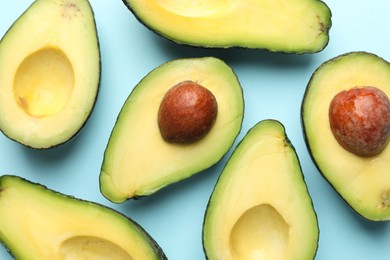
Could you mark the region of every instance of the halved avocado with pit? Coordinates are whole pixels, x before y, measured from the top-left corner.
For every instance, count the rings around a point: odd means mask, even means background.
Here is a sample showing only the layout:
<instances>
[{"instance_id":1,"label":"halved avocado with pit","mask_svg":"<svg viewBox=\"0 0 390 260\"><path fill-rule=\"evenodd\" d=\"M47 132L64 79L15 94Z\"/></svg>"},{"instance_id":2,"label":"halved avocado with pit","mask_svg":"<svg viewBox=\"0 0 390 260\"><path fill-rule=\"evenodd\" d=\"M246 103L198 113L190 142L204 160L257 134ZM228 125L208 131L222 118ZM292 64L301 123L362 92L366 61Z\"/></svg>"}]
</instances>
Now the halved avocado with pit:
<instances>
[{"instance_id":1,"label":"halved avocado with pit","mask_svg":"<svg viewBox=\"0 0 390 260\"><path fill-rule=\"evenodd\" d=\"M161 0L122 0L126 5L142 23L152 30L165 37L178 43L196 46L225 48L232 47L258 48L276 51L298 53L308 53L322 51L329 41L329 30L331 26L331 12L327 5L317 0L268 0L264 1L248 0L201 1Z\"/></svg>"},{"instance_id":2,"label":"halved avocado with pit","mask_svg":"<svg viewBox=\"0 0 390 260\"><path fill-rule=\"evenodd\" d=\"M284 127L280 122L273 120L264 120L251 128L235 149L222 172L214 188L206 209L203 228L203 246L207 259L297 259L302 260L313 259L317 252L319 232L317 219L296 152L286 135Z\"/></svg>"},{"instance_id":3,"label":"halved avocado with pit","mask_svg":"<svg viewBox=\"0 0 390 260\"><path fill-rule=\"evenodd\" d=\"M93 11L87 0L64 0L60 1L42 0L37 0L16 20L1 40L0 47L0 129L9 138L29 147L40 149L53 147L62 144L71 138L83 127L91 112L95 103L98 91L100 76L100 55L96 28Z\"/></svg>"},{"instance_id":4,"label":"halved avocado with pit","mask_svg":"<svg viewBox=\"0 0 390 260\"><path fill-rule=\"evenodd\" d=\"M367 219L377 221L390 220L390 148L388 144L379 154L371 156L361 156L347 150L337 141L331 129L329 114L330 105L335 96L341 92L350 90L354 88L374 87L380 90L390 98L390 64L382 58L374 54L366 52L350 52L331 59L323 63L313 74L308 84L302 103L302 124L308 148L317 167L324 177L333 187L338 194L358 213Z\"/></svg>"},{"instance_id":5,"label":"halved avocado with pit","mask_svg":"<svg viewBox=\"0 0 390 260\"><path fill-rule=\"evenodd\" d=\"M135 198L150 195L166 186L189 177L217 163L230 148L240 131L244 112L244 104L242 88L236 75L230 66L218 58L210 57L202 58L188 58L173 60L161 65L149 73L136 85L125 102L119 114L106 148L100 174L100 186L102 194L111 201L119 203L131 198ZM165 96L173 88L179 85L187 86L192 85L200 85L213 94L217 104L217 112L215 120L211 128L202 138L190 143L173 143L164 139L159 127L159 112ZM189 114L185 121L196 123L198 119ZM184 100L193 94L188 93L182 96ZM176 103L181 103L180 98ZM177 108L177 112L183 111ZM197 103L191 101L187 103Z\"/></svg>"},{"instance_id":6,"label":"halved avocado with pit","mask_svg":"<svg viewBox=\"0 0 390 260\"><path fill-rule=\"evenodd\" d=\"M120 213L102 205L74 198L49 189L39 184L33 183L17 176L5 175L0 177L0 240L16 259L167 259L162 250L153 238L137 223Z\"/></svg>"}]
</instances>

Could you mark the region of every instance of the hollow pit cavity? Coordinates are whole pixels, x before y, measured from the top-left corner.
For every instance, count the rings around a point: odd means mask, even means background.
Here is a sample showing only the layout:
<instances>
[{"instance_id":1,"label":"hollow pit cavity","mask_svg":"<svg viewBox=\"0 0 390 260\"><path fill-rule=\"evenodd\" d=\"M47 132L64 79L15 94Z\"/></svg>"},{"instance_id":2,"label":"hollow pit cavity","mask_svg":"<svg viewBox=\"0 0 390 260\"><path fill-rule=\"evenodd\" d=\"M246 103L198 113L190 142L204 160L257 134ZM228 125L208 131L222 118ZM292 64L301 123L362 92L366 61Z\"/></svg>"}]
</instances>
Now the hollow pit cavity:
<instances>
[{"instance_id":1,"label":"hollow pit cavity","mask_svg":"<svg viewBox=\"0 0 390 260\"><path fill-rule=\"evenodd\" d=\"M233 228L230 235L231 251L234 259L240 260L259 259L283 259L289 239L289 226L277 210L268 204L261 204L248 210L238 219Z\"/></svg>"},{"instance_id":2,"label":"hollow pit cavity","mask_svg":"<svg viewBox=\"0 0 390 260\"><path fill-rule=\"evenodd\" d=\"M70 98L74 85L74 73L72 65L64 52L57 48L43 48L31 54L24 59L18 68L14 78L14 96L19 106L27 113L32 116L41 117L50 116L56 114L64 108Z\"/></svg>"},{"instance_id":3,"label":"hollow pit cavity","mask_svg":"<svg viewBox=\"0 0 390 260\"><path fill-rule=\"evenodd\" d=\"M59 252L61 260L72 260L76 259L91 260L99 259L100 260L133 260L132 256L128 253L122 248L116 244L108 240L101 238L90 236L76 236L68 239L63 242L60 246Z\"/></svg>"},{"instance_id":4,"label":"hollow pit cavity","mask_svg":"<svg viewBox=\"0 0 390 260\"><path fill-rule=\"evenodd\" d=\"M157 0L158 4L163 8L169 12L178 15L186 17L197 17L208 16L228 12L226 11L230 10L237 4L238 0L216 0L218 1L200 0L185 1L179 0Z\"/></svg>"}]
</instances>

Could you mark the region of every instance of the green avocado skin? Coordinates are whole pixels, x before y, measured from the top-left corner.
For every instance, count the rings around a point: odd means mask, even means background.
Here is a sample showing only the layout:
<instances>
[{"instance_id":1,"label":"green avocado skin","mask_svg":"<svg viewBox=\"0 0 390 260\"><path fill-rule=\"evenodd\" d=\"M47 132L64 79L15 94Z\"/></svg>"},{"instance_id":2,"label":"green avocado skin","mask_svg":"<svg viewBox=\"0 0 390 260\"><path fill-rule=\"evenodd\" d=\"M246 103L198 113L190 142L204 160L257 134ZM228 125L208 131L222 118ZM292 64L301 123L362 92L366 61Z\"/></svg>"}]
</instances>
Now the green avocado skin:
<instances>
[{"instance_id":1,"label":"green avocado skin","mask_svg":"<svg viewBox=\"0 0 390 260\"><path fill-rule=\"evenodd\" d=\"M154 239L136 222L127 216L113 209L95 202L80 199L52 190L41 184L35 183L21 177L12 175L4 175L0 177L0 211L2 206L7 204L2 195L8 192L7 190L13 190L10 192L25 192L22 190L26 190L28 194L36 195L37 194L42 197L42 203L51 201L54 202L72 204L79 207L83 207L86 214L91 209L99 211L105 214L110 214L117 221L123 222L124 225L129 227L142 236L143 236L152 249L153 255L150 259L166 260L167 258L162 249ZM21 245L10 236L5 235L2 229L6 223L2 223L0 226L0 241L5 247L8 252L16 259L26 259L25 256L30 254L24 251L27 249ZM28 207L30 205L24 205L11 205L14 207L18 207L21 213L27 213ZM15 217L15 223L9 223L6 225L20 225L17 215ZM72 214L72 212L63 212L64 215ZM35 211L39 213L39 209L34 209ZM80 218L79 222L84 222ZM88 221L84 224L88 225ZM133 238L129 237L129 241ZM38 241L30 241L35 243ZM12 195L7 194L7 197ZM49 207L51 205L45 205Z\"/></svg>"},{"instance_id":2,"label":"green avocado skin","mask_svg":"<svg viewBox=\"0 0 390 260\"><path fill-rule=\"evenodd\" d=\"M77 129L75 129L74 133L65 140L58 142L45 146L38 146L30 144L29 143L14 137L5 131L0 127L0 131L9 139L26 147L30 149L37 150L46 150L55 148L63 145L76 138L82 131L89 120L95 108L99 94L100 90L101 74L102 63L101 58L100 43L99 38L94 11L89 1L86 1L92 16L91 20L93 24L95 37L96 37L96 45L90 47L96 49L98 54L97 61L98 71L96 76L97 80L96 91L94 100L89 110L85 119L81 123ZM4 35L0 40L0 47L1 49L2 42L5 41L8 35L12 33L12 30L29 11L31 9L36 5L37 5L38 1L35 1L18 17L8 29ZM55 127L61 127L60 125ZM39 1L45 1L41 0Z\"/></svg>"},{"instance_id":3,"label":"green avocado skin","mask_svg":"<svg viewBox=\"0 0 390 260\"><path fill-rule=\"evenodd\" d=\"M332 12L325 2L318 0L313 0L323 6L322 7L324 11L324 21L320 23L321 30L320 34L325 36L325 40L317 46L310 46L293 48L287 47L283 47L263 46L262 43L248 43L244 44L231 42L232 43L202 42L198 42L193 39L183 39L185 37L177 38L170 33L160 29L150 24L141 17L134 9L131 5L135 5L132 0L121 0L127 8L134 16L139 23L152 32L176 44L189 46L197 48L216 49L227 49L231 48L248 49L260 49L272 52L290 54L311 54L317 53L322 51L326 48L329 43L330 37L329 33L332 27ZM214 35L209 37L214 39Z\"/></svg>"},{"instance_id":4,"label":"green avocado skin","mask_svg":"<svg viewBox=\"0 0 390 260\"><path fill-rule=\"evenodd\" d=\"M324 179L348 206L348 207L360 217L366 220L374 222L386 222L390 220L390 212L388 208L381 213L375 213L364 206L356 204L356 199L351 198L351 194L341 191L340 185L334 177L330 177L330 172L327 164L333 159L335 155L329 156L329 159L320 158L318 154L319 148L313 144L313 136L310 136L312 126L306 118L313 112L313 109L309 109L307 104L316 89L315 83L316 85L317 76L325 70L337 66L342 63L354 59L358 63L360 59L363 60L368 60L375 64L387 69L387 72L390 76L390 63L378 55L376 54L365 51L352 51L341 54L323 62L312 74L309 80L304 93L301 105L300 118L303 135L307 150L316 168ZM370 158L361 158L357 160L366 161L370 161ZM343 173L344 169L339 169L338 175ZM355 158L359 156L350 155L353 153L347 155ZM346 74L342 71L339 71L340 74ZM352 85L349 87L356 87L356 84ZM318 133L322 133L322 131L318 129ZM347 157L341 160L349 160ZM378 159L381 155L374 157ZM339 161L342 158L338 158ZM352 161L351 164L355 164Z\"/></svg>"},{"instance_id":5,"label":"green avocado skin","mask_svg":"<svg viewBox=\"0 0 390 260\"><path fill-rule=\"evenodd\" d=\"M266 119L259 122L251 128L237 145L223 169L215 185L207 205L203 221L203 226L202 239L203 249L206 259L210 259L216 260L221 258L217 243L225 238L220 235L215 235L215 225L219 225L220 219L217 219L218 212L220 205L225 204L224 200L228 197L233 197L234 191L232 188L236 179L249 179L245 173L249 166L243 163L241 160L253 162L260 157L250 157L251 161L244 158L254 150L261 150L262 138L269 138L272 134L263 129L272 129L272 133L278 133L278 138L282 138L284 143L283 153L287 155L282 159L288 162L290 171L284 177L289 176L288 180L293 182L295 199L300 202L297 208L297 217L305 215L307 222L297 228L305 229L307 243L301 248L306 253L298 252L299 257L296 255L287 259L314 259L317 253L320 232L317 215L304 177L299 159L295 148L287 136L284 125L275 119ZM250 179L253 182L244 184L238 191L247 189L252 191L251 195L260 199L260 195L255 193L260 189L259 179L254 180ZM257 173L260 177L262 173L262 169L261 165L257 164ZM262 155L268 156L274 152L264 149ZM285 200L283 194L278 194L278 200ZM218 214L223 217L225 223L228 215ZM239 202L242 203L246 202L236 198L235 203ZM265 199L263 203L268 203L273 204ZM249 188L253 185L257 185L256 188ZM233 166L239 164L241 168ZM273 189L274 187L268 187L265 189ZM302 204L304 210L300 211L298 208L302 209ZM247 210L248 211L257 206L255 206ZM215 240L214 236L220 238ZM272 165L272 161L267 161ZM241 186L244 182L240 182Z\"/></svg>"},{"instance_id":6,"label":"green avocado skin","mask_svg":"<svg viewBox=\"0 0 390 260\"><path fill-rule=\"evenodd\" d=\"M223 156L228 152L241 130L245 105L242 87L237 76L231 67L219 58L211 57L202 57L198 58L187 58L171 60L157 67L148 73L132 90L122 107L118 115L105 149L99 180L101 193L109 200L115 203L122 203L129 199L135 199L149 196L170 185L184 180L209 168L220 161ZM173 86L186 80L190 80L194 82L204 82L203 87L208 88L218 101L218 113L216 122L206 136L194 143L185 145L168 143L163 139L158 127L157 118L160 103L166 92ZM151 163L150 158L160 158ZM209 148L212 143L213 149Z\"/></svg>"}]
</instances>

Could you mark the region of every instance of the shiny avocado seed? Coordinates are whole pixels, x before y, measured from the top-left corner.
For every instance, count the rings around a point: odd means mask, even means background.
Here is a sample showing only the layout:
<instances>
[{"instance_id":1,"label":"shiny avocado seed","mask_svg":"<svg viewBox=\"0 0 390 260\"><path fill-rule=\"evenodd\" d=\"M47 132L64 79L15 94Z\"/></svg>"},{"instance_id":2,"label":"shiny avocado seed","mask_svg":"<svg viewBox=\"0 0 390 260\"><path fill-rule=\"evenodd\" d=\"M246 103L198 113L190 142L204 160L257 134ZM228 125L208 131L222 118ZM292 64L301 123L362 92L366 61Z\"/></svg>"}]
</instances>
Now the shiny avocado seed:
<instances>
[{"instance_id":1,"label":"shiny avocado seed","mask_svg":"<svg viewBox=\"0 0 390 260\"><path fill-rule=\"evenodd\" d=\"M212 93L206 88L192 81L184 81L177 84L167 91L160 105L158 115L158 125L162 136L164 140L171 143L186 144L194 143L204 137L211 129L216 119L218 110L216 99Z\"/></svg>"},{"instance_id":2,"label":"shiny avocado seed","mask_svg":"<svg viewBox=\"0 0 390 260\"><path fill-rule=\"evenodd\" d=\"M375 87L368 86L366 87L357 87L338 93L331 102L329 109L329 118L331 130L338 143L347 150L359 156L367 157L379 154L386 146L389 140L390 134L390 100L384 92Z\"/></svg>"}]
</instances>

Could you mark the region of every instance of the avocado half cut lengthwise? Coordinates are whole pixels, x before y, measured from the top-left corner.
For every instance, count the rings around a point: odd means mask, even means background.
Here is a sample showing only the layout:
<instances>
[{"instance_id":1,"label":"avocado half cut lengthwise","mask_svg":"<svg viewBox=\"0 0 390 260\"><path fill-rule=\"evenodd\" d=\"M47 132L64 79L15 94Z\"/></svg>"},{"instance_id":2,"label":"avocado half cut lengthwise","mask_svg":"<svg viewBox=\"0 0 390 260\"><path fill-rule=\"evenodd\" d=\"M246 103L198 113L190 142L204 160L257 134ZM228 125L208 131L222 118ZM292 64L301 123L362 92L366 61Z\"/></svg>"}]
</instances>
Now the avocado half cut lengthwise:
<instances>
[{"instance_id":1,"label":"avocado half cut lengthwise","mask_svg":"<svg viewBox=\"0 0 390 260\"><path fill-rule=\"evenodd\" d=\"M149 234L137 223L120 213L102 205L78 199L56 192L45 187L16 176L5 175L0 177L0 240L16 259L167 259L162 250Z\"/></svg>"},{"instance_id":2,"label":"avocado half cut lengthwise","mask_svg":"<svg viewBox=\"0 0 390 260\"><path fill-rule=\"evenodd\" d=\"M265 120L260 122L251 129L237 146L224 168L214 188L206 210L203 228L203 245L207 259L298 259L302 260L313 259L317 251L319 236L319 230L316 214L301 169L299 160L294 148L286 135L284 127L280 122L273 120Z\"/></svg>"},{"instance_id":3,"label":"avocado half cut lengthwise","mask_svg":"<svg viewBox=\"0 0 390 260\"><path fill-rule=\"evenodd\" d=\"M363 157L348 151L341 146L334 136L330 127L329 116L329 107L334 96L342 91L368 86L379 88L390 98L390 64L375 54L364 52L351 52L333 58L323 63L313 74L308 84L302 103L302 124L308 149L317 167L324 177L333 187L338 194L358 213L367 219L377 221L390 220L390 148L388 144L383 151L375 156Z\"/></svg>"},{"instance_id":4,"label":"avocado half cut lengthwise","mask_svg":"<svg viewBox=\"0 0 390 260\"><path fill-rule=\"evenodd\" d=\"M331 26L331 12L327 5L317 0L273 0L259 1L253 0L203 1L135 0L122 0L134 15L145 25L153 31L175 42L194 46L223 48L234 47L257 48L273 51L295 53L309 53L321 51L327 44L329 40L329 30Z\"/></svg>"},{"instance_id":5,"label":"avocado half cut lengthwise","mask_svg":"<svg viewBox=\"0 0 390 260\"><path fill-rule=\"evenodd\" d=\"M118 203L122 202L129 198L135 198L152 194L166 186L189 177L211 166L219 161L232 145L241 128L244 110L244 103L242 89L237 77L232 68L220 59L212 57L190 58L173 60L163 64L152 71L137 84L123 105L109 139L104 155L100 176L100 186L102 194L111 201ZM160 132L158 124L158 115L161 102L169 89L183 82L195 82L207 89L214 95L218 106L218 111L215 122L211 129L202 139L190 144L183 144L171 143L164 140Z\"/></svg>"},{"instance_id":6,"label":"avocado half cut lengthwise","mask_svg":"<svg viewBox=\"0 0 390 260\"><path fill-rule=\"evenodd\" d=\"M9 138L29 147L40 149L54 147L67 141L77 134L86 122L94 106L98 91L100 76L100 54L97 34L93 11L87 0L36 0L13 24L0 41L0 129Z\"/></svg>"}]
</instances>

